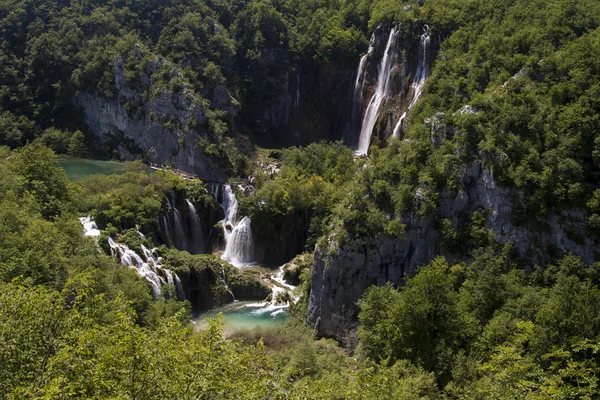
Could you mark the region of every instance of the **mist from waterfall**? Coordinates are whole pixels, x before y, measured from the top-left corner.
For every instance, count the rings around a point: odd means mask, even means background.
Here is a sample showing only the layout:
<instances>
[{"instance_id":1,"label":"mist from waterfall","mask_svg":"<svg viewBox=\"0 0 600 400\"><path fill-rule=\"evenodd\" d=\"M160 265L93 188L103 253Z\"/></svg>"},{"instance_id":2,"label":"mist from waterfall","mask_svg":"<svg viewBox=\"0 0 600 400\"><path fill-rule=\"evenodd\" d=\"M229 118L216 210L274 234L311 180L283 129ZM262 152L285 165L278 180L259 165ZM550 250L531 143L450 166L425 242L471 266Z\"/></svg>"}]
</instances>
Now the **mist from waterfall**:
<instances>
[{"instance_id":1,"label":"mist from waterfall","mask_svg":"<svg viewBox=\"0 0 600 400\"><path fill-rule=\"evenodd\" d=\"M221 223L223 227L226 247L224 252L221 258L226 261L235 266L240 267L252 264L254 255L254 244L251 227L251 221L249 217L245 217L238 222L237 219L238 203L233 190L230 185L217 186L212 192L215 198L220 204L225 216ZM219 202L219 187L222 187L222 200Z\"/></svg>"},{"instance_id":2,"label":"mist from waterfall","mask_svg":"<svg viewBox=\"0 0 600 400\"><path fill-rule=\"evenodd\" d=\"M384 54L378 68L377 85L374 93L365 112L362 124L358 145L357 154L367 154L372 133L378 117L381 107L389 97L390 93L390 78L394 69L396 68L398 59L397 41L399 34L397 27L394 26L391 30L389 35Z\"/></svg>"},{"instance_id":3,"label":"mist from waterfall","mask_svg":"<svg viewBox=\"0 0 600 400\"><path fill-rule=\"evenodd\" d=\"M407 108L401 116L395 126L393 133L393 137L399 137L402 129L402 124L408 113L418 101L422 93L426 80L430 74L430 41L431 35L426 24L424 28L425 31L421 37L419 49L419 56L417 70L411 88L412 99Z\"/></svg>"}]
</instances>

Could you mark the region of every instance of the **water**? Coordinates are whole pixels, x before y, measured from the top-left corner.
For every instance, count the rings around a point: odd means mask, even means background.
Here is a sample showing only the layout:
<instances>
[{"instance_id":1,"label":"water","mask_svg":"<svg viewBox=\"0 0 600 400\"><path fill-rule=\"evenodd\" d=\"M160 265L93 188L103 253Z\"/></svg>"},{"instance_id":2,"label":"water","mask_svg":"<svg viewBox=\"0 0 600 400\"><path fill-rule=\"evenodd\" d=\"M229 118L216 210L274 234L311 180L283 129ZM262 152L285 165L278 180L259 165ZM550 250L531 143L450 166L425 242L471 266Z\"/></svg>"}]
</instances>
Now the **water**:
<instances>
[{"instance_id":1,"label":"water","mask_svg":"<svg viewBox=\"0 0 600 400\"><path fill-rule=\"evenodd\" d=\"M425 31L421 37L420 41L418 65L415 77L412 83L410 92L413 97L406 110L399 119L394 129L393 134L394 137L399 137L403 127L402 124L408 113L418 101L421 96L426 80L430 74L430 33L426 24L424 28Z\"/></svg>"},{"instance_id":2,"label":"water","mask_svg":"<svg viewBox=\"0 0 600 400\"><path fill-rule=\"evenodd\" d=\"M123 173L127 170L124 163L109 161L104 161L85 159L70 159L68 160L61 160L57 162L58 166L64 169L68 179L72 181L78 181L88 176L96 174L107 175Z\"/></svg>"},{"instance_id":3,"label":"water","mask_svg":"<svg viewBox=\"0 0 600 400\"><path fill-rule=\"evenodd\" d=\"M170 239L172 243L178 250L185 251L187 250L187 238L183 228L182 219L179 210L175 207L174 202L168 195L165 198L167 206L167 212L171 214L173 218L175 229L172 233L171 227L169 223L168 218L165 217L163 222L165 226L165 231L167 235Z\"/></svg>"},{"instance_id":4,"label":"water","mask_svg":"<svg viewBox=\"0 0 600 400\"><path fill-rule=\"evenodd\" d=\"M226 247L224 252L221 258L224 260L237 267L252 265L254 261L254 245L251 227L251 221L249 217L244 217L241 221L237 222L238 203L233 190L230 185L223 185L223 195L220 204L224 212L225 217L221 222L224 232ZM213 195L218 202L218 187L212 191Z\"/></svg>"},{"instance_id":5,"label":"water","mask_svg":"<svg viewBox=\"0 0 600 400\"><path fill-rule=\"evenodd\" d=\"M296 112L300 106L301 98L300 86L301 82L300 73L298 69L296 71L296 91L294 101L294 111ZM299 126L300 125L296 124L295 129L295 135L297 140L298 146L301 146L301 139L300 135Z\"/></svg>"},{"instance_id":6,"label":"water","mask_svg":"<svg viewBox=\"0 0 600 400\"><path fill-rule=\"evenodd\" d=\"M191 221L191 228L192 238L194 245L195 249L194 249L197 254L202 254L205 252L204 237L202 232L202 228L199 217L196 210L194 205L186 198L186 204L187 204Z\"/></svg>"},{"instance_id":7,"label":"water","mask_svg":"<svg viewBox=\"0 0 600 400\"><path fill-rule=\"evenodd\" d=\"M347 140L349 144L354 142L355 134L360 132L361 126L363 107L363 93L365 77L365 70L368 58L374 49L376 37L374 33L371 38L367 53L362 56L360 60L355 82L353 94L350 120L349 125L347 128Z\"/></svg>"},{"instance_id":8,"label":"water","mask_svg":"<svg viewBox=\"0 0 600 400\"><path fill-rule=\"evenodd\" d=\"M286 320L290 317L290 314L284 311L280 312L275 311L269 312L254 312L261 310L256 307L257 303L247 302L235 302L226 306L214 309L200 316L194 322L199 329L204 329L208 326L206 320L208 318L215 318L219 313L223 313L223 320L225 324L225 332L228 334L241 330L259 328L266 328L279 326L284 324Z\"/></svg>"},{"instance_id":9,"label":"water","mask_svg":"<svg viewBox=\"0 0 600 400\"><path fill-rule=\"evenodd\" d=\"M162 259L155 254L156 249L150 250L141 244L142 256L130 249L125 244L116 243L113 239L109 237L108 242L113 257L118 258L122 265L136 270L138 274L151 283L152 287L152 294L155 299L159 297L164 284L168 283L175 286L177 291L177 296L179 300L185 300L185 295L182 284L178 276L171 271L162 267L161 263ZM80 218L83 227L85 236L94 237L98 237L100 233L93 219L88 217Z\"/></svg>"},{"instance_id":10,"label":"water","mask_svg":"<svg viewBox=\"0 0 600 400\"><path fill-rule=\"evenodd\" d=\"M244 217L235 227L231 232L228 232L226 227L226 248L221 258L235 266L239 266L248 265L253 263L253 252L254 254L253 239L251 225L251 221L249 217Z\"/></svg>"},{"instance_id":11,"label":"water","mask_svg":"<svg viewBox=\"0 0 600 400\"><path fill-rule=\"evenodd\" d=\"M389 97L390 91L390 78L394 69L396 68L398 59L397 40L399 35L396 27L393 27L390 32L383 57L378 68L378 75L376 88L373 96L370 101L364 116L358 145L357 154L366 154L368 150L371 136L381 107Z\"/></svg>"},{"instance_id":12,"label":"water","mask_svg":"<svg viewBox=\"0 0 600 400\"><path fill-rule=\"evenodd\" d=\"M81 221L79 222L83 225L84 235L86 237L91 237L98 238L100 234L100 231L97 226L94 220L90 217L82 217L78 219Z\"/></svg>"},{"instance_id":13,"label":"water","mask_svg":"<svg viewBox=\"0 0 600 400\"><path fill-rule=\"evenodd\" d=\"M284 269L281 267L272 273L270 280L272 287L271 301L255 302L245 302L235 301L234 303L221 307L212 310L199 316L195 321L198 328L203 329L207 326L206 319L215 317L222 312L225 325L226 334L245 329L266 328L281 325L290 317L289 308L291 304L287 301L277 301L281 298L291 298L294 303L298 302L300 298L297 294L297 288L286 283L283 279ZM280 297L280 293L287 293L287 296Z\"/></svg>"}]
</instances>

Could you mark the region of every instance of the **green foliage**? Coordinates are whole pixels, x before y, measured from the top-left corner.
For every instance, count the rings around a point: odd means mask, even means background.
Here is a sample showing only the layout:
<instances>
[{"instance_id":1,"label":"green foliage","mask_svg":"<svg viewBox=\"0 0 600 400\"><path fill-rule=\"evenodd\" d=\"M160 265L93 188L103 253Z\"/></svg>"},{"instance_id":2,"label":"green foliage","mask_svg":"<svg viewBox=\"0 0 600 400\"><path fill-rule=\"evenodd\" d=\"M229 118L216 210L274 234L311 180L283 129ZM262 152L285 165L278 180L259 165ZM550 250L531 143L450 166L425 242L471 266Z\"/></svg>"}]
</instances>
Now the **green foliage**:
<instances>
[{"instance_id":1,"label":"green foliage","mask_svg":"<svg viewBox=\"0 0 600 400\"><path fill-rule=\"evenodd\" d=\"M449 269L444 259L437 259L423 268L399 290L389 286L369 288L360 304L359 351L384 366L397 360L405 360L435 374L438 383L448 398L593 398L598 392L598 380L596 374L599 364L597 341L600 331L596 310L600 299L596 266L585 268L581 260L569 255L553 266L527 273L517 269L510 261L510 247L499 253L489 249L479 252L471 264L456 264Z\"/></svg>"}]
</instances>

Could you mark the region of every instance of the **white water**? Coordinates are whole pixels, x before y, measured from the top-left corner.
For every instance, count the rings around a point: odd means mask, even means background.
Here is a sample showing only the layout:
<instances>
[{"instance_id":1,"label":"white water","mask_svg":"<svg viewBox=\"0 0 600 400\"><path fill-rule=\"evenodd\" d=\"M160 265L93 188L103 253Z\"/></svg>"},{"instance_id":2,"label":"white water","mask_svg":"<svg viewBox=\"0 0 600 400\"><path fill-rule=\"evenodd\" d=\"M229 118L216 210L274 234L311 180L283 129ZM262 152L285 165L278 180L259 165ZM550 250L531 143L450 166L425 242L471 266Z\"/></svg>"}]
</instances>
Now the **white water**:
<instances>
[{"instance_id":1,"label":"white water","mask_svg":"<svg viewBox=\"0 0 600 400\"><path fill-rule=\"evenodd\" d=\"M346 139L349 144L353 143L356 134L361 128L363 105L363 93L365 77L365 70L368 58L374 49L376 35L374 33L371 37L369 47L367 53L362 56L360 60L355 82L352 101L352 105L349 125L347 128Z\"/></svg>"},{"instance_id":2,"label":"white water","mask_svg":"<svg viewBox=\"0 0 600 400\"><path fill-rule=\"evenodd\" d=\"M84 236L87 237L91 237L98 238L100 234L100 231L97 226L94 220L90 217L83 217L79 218L80 222L83 226L84 232Z\"/></svg>"},{"instance_id":3,"label":"white water","mask_svg":"<svg viewBox=\"0 0 600 400\"><path fill-rule=\"evenodd\" d=\"M259 315L268 314L272 317L276 317L278 315L287 311L291 305L289 301L282 302L278 300L281 293L287 293L294 303L297 303L301 296L296 295L296 291L297 287L288 284L283 280L284 270L283 266L271 277L272 287L271 302L264 302L247 304L246 307L255 309L249 313Z\"/></svg>"},{"instance_id":4,"label":"white water","mask_svg":"<svg viewBox=\"0 0 600 400\"><path fill-rule=\"evenodd\" d=\"M195 250L200 254L204 253L204 238L202 232L202 228L199 217L196 210L194 205L186 198L186 203L188 207L190 218L191 216L191 222L192 224L191 229L193 237L192 238L196 248Z\"/></svg>"},{"instance_id":5,"label":"white water","mask_svg":"<svg viewBox=\"0 0 600 400\"><path fill-rule=\"evenodd\" d=\"M402 125L404 120L409 112L417 102L421 96L426 80L430 74L429 55L430 57L430 33L427 26L424 27L425 31L420 40L419 55L417 70L411 88L412 99L406 110L399 119L394 129L393 134L394 137L399 137L403 126Z\"/></svg>"},{"instance_id":6,"label":"white water","mask_svg":"<svg viewBox=\"0 0 600 400\"><path fill-rule=\"evenodd\" d=\"M117 243L109 236L108 241L111 251L111 255L118 258L121 264L136 270L138 274L150 282L152 286L152 294L155 299L159 297L161 293L162 286L166 283L176 286L178 299L185 300L185 294L179 277L171 271L160 266L161 259L155 255L155 249L150 250L143 245L141 246L143 257L123 244ZM87 226L84 225L84 231Z\"/></svg>"},{"instance_id":7,"label":"white water","mask_svg":"<svg viewBox=\"0 0 600 400\"><path fill-rule=\"evenodd\" d=\"M230 185L223 185L223 195L220 204L224 212L225 217L221 222L224 232L226 248L221 258L224 260L237 267L247 266L253 264L254 249L254 245L251 227L251 221L249 217L244 217L241 221L237 222L237 217L238 203L233 190ZM213 195L218 202L218 187L212 191Z\"/></svg>"},{"instance_id":8,"label":"white water","mask_svg":"<svg viewBox=\"0 0 600 400\"><path fill-rule=\"evenodd\" d=\"M394 69L396 68L398 55L397 46L398 30L394 26L390 32L385 51L379 66L378 71L377 83L375 91L370 101L364 116L358 145L357 154L367 154L371 137L381 107L389 97L390 87L390 78ZM364 70L364 65L361 66Z\"/></svg>"},{"instance_id":9,"label":"white water","mask_svg":"<svg viewBox=\"0 0 600 400\"><path fill-rule=\"evenodd\" d=\"M297 111L300 105L301 98L300 87L301 80L299 71L297 69L296 74L296 90L294 102L294 111ZM296 124L295 130L295 134L298 144L298 146L301 146L301 141L299 129L298 124Z\"/></svg>"}]
</instances>

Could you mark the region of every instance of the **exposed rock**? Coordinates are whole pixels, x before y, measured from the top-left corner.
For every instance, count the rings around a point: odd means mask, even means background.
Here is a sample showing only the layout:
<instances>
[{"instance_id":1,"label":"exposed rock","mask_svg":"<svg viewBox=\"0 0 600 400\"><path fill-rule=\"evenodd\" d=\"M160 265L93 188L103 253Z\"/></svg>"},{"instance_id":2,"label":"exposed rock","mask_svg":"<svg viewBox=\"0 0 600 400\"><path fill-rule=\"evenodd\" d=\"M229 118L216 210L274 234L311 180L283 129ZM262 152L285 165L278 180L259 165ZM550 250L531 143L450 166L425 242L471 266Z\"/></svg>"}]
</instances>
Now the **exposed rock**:
<instances>
[{"instance_id":1,"label":"exposed rock","mask_svg":"<svg viewBox=\"0 0 600 400\"><path fill-rule=\"evenodd\" d=\"M291 285L296 286L300 285L302 283L300 278L304 270L312 268L313 254L301 254L288 263L283 266L284 270L284 274L283 277L286 282Z\"/></svg>"},{"instance_id":2,"label":"exposed rock","mask_svg":"<svg viewBox=\"0 0 600 400\"><path fill-rule=\"evenodd\" d=\"M154 81L153 76L157 71L170 65L167 61L156 58L149 63L138 84L127 83L124 72L125 61L120 58L113 61L114 86L116 93L116 98L105 98L95 93L85 92L78 94L73 101L84 110L85 121L101 146L105 148L113 146L117 149L119 158L126 160L145 158L145 160L158 165L171 165L178 169L208 180L225 181L226 177L224 168L206 156L200 147L198 142L207 135L196 130L207 124L206 111L199 96L194 93L185 82L182 74L174 66L171 71L172 76L182 80L181 86L177 88L159 87ZM215 90L215 100L222 108L227 106L226 89L218 86Z\"/></svg>"},{"instance_id":3,"label":"exposed rock","mask_svg":"<svg viewBox=\"0 0 600 400\"><path fill-rule=\"evenodd\" d=\"M433 147L436 148L440 147L444 141L453 137L453 127L444 123L443 121L445 114L441 112L437 112L432 118L428 118L424 121L426 130L429 130L431 133L431 139Z\"/></svg>"},{"instance_id":4,"label":"exposed rock","mask_svg":"<svg viewBox=\"0 0 600 400\"><path fill-rule=\"evenodd\" d=\"M352 243L340 248L332 237L327 248L316 248L314 255L310 297L306 322L315 328L318 335L335 338L343 343L352 345L353 331L357 327L358 302L366 289L372 285L381 286L390 281L393 285L400 285L405 274L413 274L417 267L426 264L438 255L454 256L444 252L439 245L440 236L431 221L414 217L405 223L413 229L408 230L403 239L392 239L385 237L366 239L360 243ZM471 215L478 210L488 210L486 228L494 231L498 243L505 244L511 242L519 254L532 263L543 264L550 261L549 252L555 255L573 253L581 257L588 265L599 259L598 242L585 235L587 216L583 210L573 210L550 216L545 229L532 229L515 225L511 219L516 194L515 190L499 186L489 171L483 167L479 161L470 166L461 170L462 187L458 194L442 193L439 209L440 217L449 219L457 224L460 218ZM418 189L416 195L418 201L424 197L423 189Z\"/></svg>"},{"instance_id":5,"label":"exposed rock","mask_svg":"<svg viewBox=\"0 0 600 400\"><path fill-rule=\"evenodd\" d=\"M310 299L307 315L307 324L315 328L319 336L332 337L348 345L351 333L357 326L357 316L359 309L357 303L367 288L373 285L381 286L388 282L399 285L407 274L412 274L418 266L426 263L436 255L437 234L426 221L417 221L411 230L407 232L402 240L390 239L382 236L371 239L364 243L355 243L336 250L330 253L331 249L317 247L314 254Z\"/></svg>"},{"instance_id":6,"label":"exposed rock","mask_svg":"<svg viewBox=\"0 0 600 400\"><path fill-rule=\"evenodd\" d=\"M470 105L465 105L457 111L454 115L465 115L463 114L472 115L477 115L479 112L480 111L476 108Z\"/></svg>"}]
</instances>

